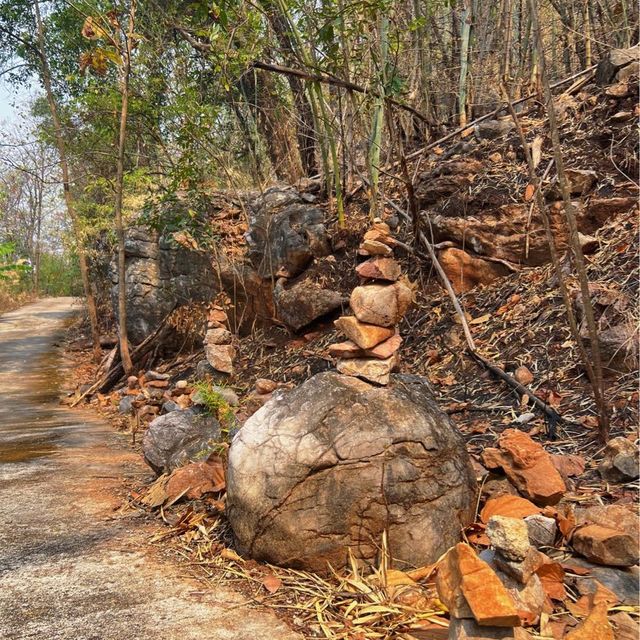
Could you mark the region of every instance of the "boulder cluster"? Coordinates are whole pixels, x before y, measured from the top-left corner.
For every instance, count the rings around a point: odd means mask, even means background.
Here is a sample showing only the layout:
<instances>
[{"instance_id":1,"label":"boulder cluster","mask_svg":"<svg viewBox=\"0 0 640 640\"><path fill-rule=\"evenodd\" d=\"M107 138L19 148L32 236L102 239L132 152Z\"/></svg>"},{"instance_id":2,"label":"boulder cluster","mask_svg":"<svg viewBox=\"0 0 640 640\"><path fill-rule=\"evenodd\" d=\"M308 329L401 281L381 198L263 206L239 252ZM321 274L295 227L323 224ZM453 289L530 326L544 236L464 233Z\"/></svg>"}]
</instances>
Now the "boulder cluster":
<instances>
[{"instance_id":1,"label":"boulder cluster","mask_svg":"<svg viewBox=\"0 0 640 640\"><path fill-rule=\"evenodd\" d=\"M329 354L337 359L337 368L342 374L358 377L384 386L389 383L390 375L399 365L398 352L402 342L398 329L398 325L412 302L412 290L407 280L403 278L399 264L393 258L394 239L387 224L377 219L365 234L358 253L370 257L356 268L364 283L353 290L350 297L350 306L354 315L341 317L335 321L335 327L349 339L329 346Z\"/></svg>"}]
</instances>

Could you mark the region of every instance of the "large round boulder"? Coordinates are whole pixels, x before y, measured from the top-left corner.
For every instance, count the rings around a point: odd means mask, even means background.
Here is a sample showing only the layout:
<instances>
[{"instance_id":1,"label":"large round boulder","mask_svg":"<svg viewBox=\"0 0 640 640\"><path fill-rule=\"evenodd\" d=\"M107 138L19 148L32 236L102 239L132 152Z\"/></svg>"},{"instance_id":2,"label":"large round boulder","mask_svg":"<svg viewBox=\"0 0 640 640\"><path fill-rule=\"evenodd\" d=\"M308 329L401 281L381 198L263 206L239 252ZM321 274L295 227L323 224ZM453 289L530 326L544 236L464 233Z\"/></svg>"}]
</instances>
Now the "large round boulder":
<instances>
[{"instance_id":1,"label":"large round boulder","mask_svg":"<svg viewBox=\"0 0 640 640\"><path fill-rule=\"evenodd\" d=\"M227 485L227 513L240 551L250 557L279 565L322 572L327 570L327 562L335 568L345 566L349 548L356 558L374 563L385 529L388 533L389 550L397 566L430 564L459 539L462 528L473 520L476 486L470 460L459 432L436 404L425 380L416 376L394 375L388 388L376 387L358 379L329 372L318 374L289 393L275 392L274 397L253 415L235 437L230 449Z\"/></svg>"},{"instance_id":2,"label":"large round boulder","mask_svg":"<svg viewBox=\"0 0 640 640\"><path fill-rule=\"evenodd\" d=\"M142 444L143 453L145 462L158 474L169 473L188 462L205 460L219 445L221 438L221 431L219 422L211 416L193 409L186 409L169 412L154 419L150 424L143 437Z\"/></svg>"}]
</instances>

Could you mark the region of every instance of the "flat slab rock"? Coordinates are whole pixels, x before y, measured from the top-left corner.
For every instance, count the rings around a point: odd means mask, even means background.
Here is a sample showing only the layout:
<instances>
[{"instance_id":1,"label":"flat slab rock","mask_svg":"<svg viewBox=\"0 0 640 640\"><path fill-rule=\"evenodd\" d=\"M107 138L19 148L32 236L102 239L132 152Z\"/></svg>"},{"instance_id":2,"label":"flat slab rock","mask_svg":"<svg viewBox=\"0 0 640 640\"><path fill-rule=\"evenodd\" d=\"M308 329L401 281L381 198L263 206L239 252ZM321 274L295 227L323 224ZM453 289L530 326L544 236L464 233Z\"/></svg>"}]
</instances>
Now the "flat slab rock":
<instances>
[{"instance_id":1,"label":"flat slab rock","mask_svg":"<svg viewBox=\"0 0 640 640\"><path fill-rule=\"evenodd\" d=\"M425 381L417 376L392 375L392 387L378 388L360 380L331 372L318 374L289 393L275 392L273 398L247 421L230 446L227 482L227 514L241 552L255 559L296 568L325 572L329 561L336 570L346 564L349 548L358 559L375 562L384 529L388 531L389 548L397 563L420 566L434 561L459 539L461 529L473 519L476 490L474 475L462 438L449 419L437 406Z\"/></svg>"}]
</instances>

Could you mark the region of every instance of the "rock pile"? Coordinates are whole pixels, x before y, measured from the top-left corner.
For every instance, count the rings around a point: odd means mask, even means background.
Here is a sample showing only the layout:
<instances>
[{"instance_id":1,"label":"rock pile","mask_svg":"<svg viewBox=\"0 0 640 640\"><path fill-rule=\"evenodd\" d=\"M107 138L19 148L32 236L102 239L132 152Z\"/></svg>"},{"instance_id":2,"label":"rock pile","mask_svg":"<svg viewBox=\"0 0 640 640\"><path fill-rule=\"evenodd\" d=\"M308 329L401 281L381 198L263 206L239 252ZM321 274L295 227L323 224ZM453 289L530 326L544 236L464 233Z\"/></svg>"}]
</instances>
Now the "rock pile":
<instances>
[{"instance_id":1,"label":"rock pile","mask_svg":"<svg viewBox=\"0 0 640 640\"><path fill-rule=\"evenodd\" d=\"M208 317L207 330L204 341L205 354L208 362L215 371L226 374L233 374L233 361L236 351L233 345L233 334L227 329L228 323L228 318L226 313L221 307L215 306L211 310Z\"/></svg>"},{"instance_id":2,"label":"rock pile","mask_svg":"<svg viewBox=\"0 0 640 640\"><path fill-rule=\"evenodd\" d=\"M349 340L331 345L328 353L337 359L337 369L343 374L362 378L375 383L385 385L389 383L391 373L399 364L398 351L402 342L397 326L412 302L412 290L407 281L402 279L400 266L392 257L395 241L387 224L377 220L366 233L357 252L370 258L357 267L357 273L365 282L353 290L349 300L354 316L341 316L334 324Z\"/></svg>"}]
</instances>

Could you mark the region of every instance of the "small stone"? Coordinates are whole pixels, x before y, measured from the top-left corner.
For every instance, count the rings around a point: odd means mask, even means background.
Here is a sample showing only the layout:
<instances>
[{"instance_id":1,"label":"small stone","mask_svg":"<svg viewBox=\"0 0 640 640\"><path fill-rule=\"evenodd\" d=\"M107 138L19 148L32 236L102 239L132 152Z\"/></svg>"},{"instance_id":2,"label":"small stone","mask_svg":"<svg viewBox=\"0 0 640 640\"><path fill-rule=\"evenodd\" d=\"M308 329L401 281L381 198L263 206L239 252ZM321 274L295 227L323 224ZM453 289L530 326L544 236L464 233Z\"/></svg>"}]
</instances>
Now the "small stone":
<instances>
[{"instance_id":1,"label":"small stone","mask_svg":"<svg viewBox=\"0 0 640 640\"><path fill-rule=\"evenodd\" d=\"M585 234L579 232L578 237L581 248L584 254L590 254L595 252L599 247L599 242L597 238L593 236Z\"/></svg>"},{"instance_id":2,"label":"small stone","mask_svg":"<svg viewBox=\"0 0 640 640\"><path fill-rule=\"evenodd\" d=\"M525 631L520 628L480 626L475 620L466 618L462 619L456 618L452 618L449 625L448 640L519 640L524 637L516 634L519 631Z\"/></svg>"},{"instance_id":3,"label":"small stone","mask_svg":"<svg viewBox=\"0 0 640 640\"><path fill-rule=\"evenodd\" d=\"M401 277L401 269L399 264L392 258L379 257L370 259L358 265L356 271L360 277L395 282Z\"/></svg>"},{"instance_id":4,"label":"small stone","mask_svg":"<svg viewBox=\"0 0 640 640\"><path fill-rule=\"evenodd\" d=\"M412 302L412 293L410 288L400 281L391 285L373 284L356 287L351 294L350 305L357 319L361 322L384 327L391 327L399 323Z\"/></svg>"},{"instance_id":5,"label":"small stone","mask_svg":"<svg viewBox=\"0 0 640 640\"><path fill-rule=\"evenodd\" d=\"M519 562L524 560L530 547L527 524L522 519L500 516L496 515L491 517L487 524L486 533L493 547L496 549L508 560Z\"/></svg>"},{"instance_id":6,"label":"small stone","mask_svg":"<svg viewBox=\"0 0 640 640\"><path fill-rule=\"evenodd\" d=\"M188 381L184 380L178 380L175 385L175 388L178 389L183 390L187 388L188 386Z\"/></svg>"},{"instance_id":7,"label":"small stone","mask_svg":"<svg viewBox=\"0 0 640 640\"><path fill-rule=\"evenodd\" d=\"M530 370L525 366L518 367L514 373L514 377L516 381L525 386L530 385L534 381L534 377Z\"/></svg>"},{"instance_id":8,"label":"small stone","mask_svg":"<svg viewBox=\"0 0 640 640\"><path fill-rule=\"evenodd\" d=\"M537 620L542 612L546 597L546 595L539 577L534 573L525 584L498 570L497 575L513 599L522 622L526 624L534 624Z\"/></svg>"},{"instance_id":9,"label":"small stone","mask_svg":"<svg viewBox=\"0 0 640 640\"><path fill-rule=\"evenodd\" d=\"M205 353L208 362L216 371L229 374L233 373L233 360L235 356L235 348L231 345L227 345L205 344Z\"/></svg>"},{"instance_id":10,"label":"small stone","mask_svg":"<svg viewBox=\"0 0 640 640\"><path fill-rule=\"evenodd\" d=\"M338 343L331 344L328 349L329 355L334 358L348 359L349 358L361 358L365 356L365 351L352 341L348 340Z\"/></svg>"},{"instance_id":11,"label":"small stone","mask_svg":"<svg viewBox=\"0 0 640 640\"><path fill-rule=\"evenodd\" d=\"M135 389L138 385L138 378L135 376L129 376L127 379L127 385L129 389Z\"/></svg>"},{"instance_id":12,"label":"small stone","mask_svg":"<svg viewBox=\"0 0 640 640\"><path fill-rule=\"evenodd\" d=\"M640 624L625 612L619 612L610 617L610 621L613 625L616 640L637 640L640 636Z\"/></svg>"},{"instance_id":13,"label":"small stone","mask_svg":"<svg viewBox=\"0 0 640 640\"><path fill-rule=\"evenodd\" d=\"M336 328L344 334L353 342L363 349L370 349L393 336L395 332L393 328L382 327L360 322L355 316L343 316L334 322Z\"/></svg>"},{"instance_id":14,"label":"small stone","mask_svg":"<svg viewBox=\"0 0 640 640\"><path fill-rule=\"evenodd\" d=\"M585 470L585 461L583 457L576 455L563 455L551 454L552 463L564 478L571 477L577 477L583 474Z\"/></svg>"},{"instance_id":15,"label":"small stone","mask_svg":"<svg viewBox=\"0 0 640 640\"><path fill-rule=\"evenodd\" d=\"M566 635L565 640L615 640L612 628L607 618L607 610L608 608L606 603L602 603L595 606L586 619L575 629Z\"/></svg>"},{"instance_id":16,"label":"small stone","mask_svg":"<svg viewBox=\"0 0 640 640\"><path fill-rule=\"evenodd\" d=\"M345 375L357 377L382 385L387 385L390 380L390 375L398 364L398 358L396 353L386 359L357 358L342 360L337 363L337 368L339 372Z\"/></svg>"},{"instance_id":17,"label":"small stone","mask_svg":"<svg viewBox=\"0 0 640 640\"><path fill-rule=\"evenodd\" d=\"M478 557L471 547L463 543L459 543L447 552L439 566L436 582L436 587L440 598L454 618L466 618L472 615L481 626L515 627L520 625L520 621L514 600L490 566Z\"/></svg>"},{"instance_id":18,"label":"small stone","mask_svg":"<svg viewBox=\"0 0 640 640\"><path fill-rule=\"evenodd\" d=\"M588 524L576 529L571 539L571 543L575 551L589 560L598 564L617 566L631 566L637 563L639 558L638 546L636 537L617 529L596 524Z\"/></svg>"},{"instance_id":19,"label":"small stone","mask_svg":"<svg viewBox=\"0 0 640 640\"><path fill-rule=\"evenodd\" d=\"M397 334L368 350L365 350L364 355L367 357L371 357L381 359L386 359L394 355L399 349L402 343L402 337L398 334Z\"/></svg>"},{"instance_id":20,"label":"small stone","mask_svg":"<svg viewBox=\"0 0 640 640\"><path fill-rule=\"evenodd\" d=\"M499 444L504 472L520 493L536 504L543 506L555 504L561 499L566 490L566 486L561 476L553 464L551 457L540 444L534 442L528 434L515 429L506 429L499 439Z\"/></svg>"},{"instance_id":21,"label":"small stone","mask_svg":"<svg viewBox=\"0 0 640 640\"><path fill-rule=\"evenodd\" d=\"M150 381L148 380L166 381L170 379L170 375L166 373L160 373L153 370L149 370L144 374L145 380Z\"/></svg>"},{"instance_id":22,"label":"small stone","mask_svg":"<svg viewBox=\"0 0 640 640\"><path fill-rule=\"evenodd\" d=\"M495 566L503 572L516 580L523 585L527 584L533 574L541 567L545 560L545 556L533 547L529 547L525 557L522 561L512 561L504 557L501 552L495 553L494 558Z\"/></svg>"},{"instance_id":23,"label":"small stone","mask_svg":"<svg viewBox=\"0 0 640 640\"><path fill-rule=\"evenodd\" d=\"M131 395L127 395L122 398L119 403L118 408L119 413L126 415L132 414L134 412L134 408L133 404L135 399L135 397Z\"/></svg>"},{"instance_id":24,"label":"small stone","mask_svg":"<svg viewBox=\"0 0 640 640\"><path fill-rule=\"evenodd\" d=\"M364 240L360 245L359 253L362 255L381 256L392 256L393 251L390 247L383 243L373 240Z\"/></svg>"},{"instance_id":25,"label":"small stone","mask_svg":"<svg viewBox=\"0 0 640 640\"><path fill-rule=\"evenodd\" d=\"M390 230L387 224L379 223L375 225L364 234L363 239L365 241L373 241L382 243L391 247L395 244L395 240L390 234Z\"/></svg>"},{"instance_id":26,"label":"small stone","mask_svg":"<svg viewBox=\"0 0 640 640\"><path fill-rule=\"evenodd\" d=\"M278 383L274 381L269 379L260 378L256 380L255 387L255 391L259 394L269 394L276 390Z\"/></svg>"},{"instance_id":27,"label":"small stone","mask_svg":"<svg viewBox=\"0 0 640 640\"><path fill-rule=\"evenodd\" d=\"M208 330L205 335L205 344L220 345L226 345L231 343L233 337L230 331L222 327L216 327Z\"/></svg>"},{"instance_id":28,"label":"small stone","mask_svg":"<svg viewBox=\"0 0 640 640\"><path fill-rule=\"evenodd\" d=\"M537 514L523 518L527 525L530 543L537 548L550 547L554 544L557 533L557 524L554 518L547 517L541 514Z\"/></svg>"},{"instance_id":29,"label":"small stone","mask_svg":"<svg viewBox=\"0 0 640 640\"><path fill-rule=\"evenodd\" d=\"M182 407L176 402L172 400L168 400L162 404L162 413L169 413L173 411L177 411L181 409Z\"/></svg>"},{"instance_id":30,"label":"small stone","mask_svg":"<svg viewBox=\"0 0 640 640\"><path fill-rule=\"evenodd\" d=\"M606 480L612 482L626 482L636 480L640 475L639 447L623 437L617 437L609 441L604 451L604 457L598 468L600 475Z\"/></svg>"}]
</instances>

